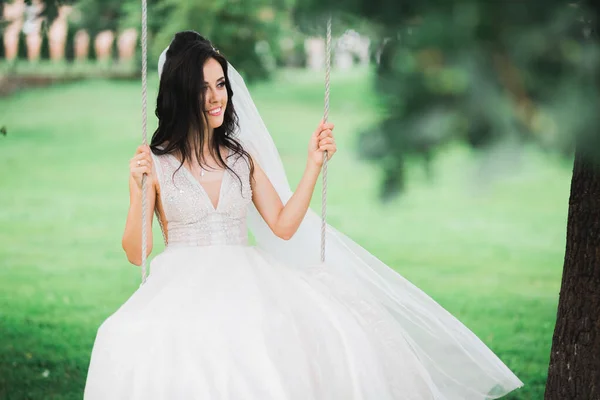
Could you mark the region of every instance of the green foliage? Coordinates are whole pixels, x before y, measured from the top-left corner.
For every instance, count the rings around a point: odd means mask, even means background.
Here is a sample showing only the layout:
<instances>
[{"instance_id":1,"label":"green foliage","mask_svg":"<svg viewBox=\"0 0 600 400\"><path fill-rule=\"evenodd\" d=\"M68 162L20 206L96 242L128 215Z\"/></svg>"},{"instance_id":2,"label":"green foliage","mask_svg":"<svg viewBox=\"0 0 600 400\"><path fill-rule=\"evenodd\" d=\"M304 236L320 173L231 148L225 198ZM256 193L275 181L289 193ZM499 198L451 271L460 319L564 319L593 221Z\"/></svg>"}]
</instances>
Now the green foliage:
<instances>
[{"instance_id":1,"label":"green foliage","mask_svg":"<svg viewBox=\"0 0 600 400\"><path fill-rule=\"evenodd\" d=\"M386 199L405 188L405 164L408 159L416 157L423 160L427 171L435 153L448 144L458 140L478 149L488 149L507 142L536 143L543 148L567 155L571 154L575 138L580 137L598 125L598 97L593 75L600 65L600 49L596 41L584 39L582 21L588 21L593 14L585 5L557 0L548 1L508 2L473 0L450 1L392 0L306 0L298 4L301 13L318 16L324 12L366 18L372 25L368 32L377 44L373 50L380 58L375 84L387 113L378 125L364 132L360 145L361 155L379 162L385 172L381 194Z\"/></svg>"},{"instance_id":2,"label":"green foliage","mask_svg":"<svg viewBox=\"0 0 600 400\"><path fill-rule=\"evenodd\" d=\"M161 19L152 46L154 55L159 54L168 44L177 31L190 29L198 32L212 41L215 47L219 49L238 70L242 71L247 78L252 79L266 78L272 73L279 50L279 40L282 31L285 27L289 12L267 0L219 0L207 2L192 2L176 0L161 0L157 2L157 14Z\"/></svg>"},{"instance_id":3,"label":"green foliage","mask_svg":"<svg viewBox=\"0 0 600 400\"><path fill-rule=\"evenodd\" d=\"M522 3L477 2L473 1L428 10L418 19L398 27L397 36L389 40L384 48L377 81L379 89L387 100L389 116L383 121L378 131L382 137L375 156L387 159L392 167L387 169L383 195L390 195L403 188L403 163L406 157L416 153L428 160L439 147L453 140L462 140L477 148L487 148L509 140L534 141L547 148L554 148L565 154L569 153L575 136L595 125L598 104L593 91L573 89L586 87L586 65L581 61L595 57L598 48L581 42L573 32L576 26L576 9L551 3L539 8L540 12L527 13ZM559 111L578 109L577 114L566 114Z\"/></svg>"},{"instance_id":4,"label":"green foliage","mask_svg":"<svg viewBox=\"0 0 600 400\"><path fill-rule=\"evenodd\" d=\"M123 10L125 6L130 1L112 0L77 0L75 3L76 11L74 15L70 16L70 25L75 29L83 28L87 30L89 34L93 37L99 32L105 30L110 30L117 31L120 27L119 23L124 14Z\"/></svg>"}]
</instances>

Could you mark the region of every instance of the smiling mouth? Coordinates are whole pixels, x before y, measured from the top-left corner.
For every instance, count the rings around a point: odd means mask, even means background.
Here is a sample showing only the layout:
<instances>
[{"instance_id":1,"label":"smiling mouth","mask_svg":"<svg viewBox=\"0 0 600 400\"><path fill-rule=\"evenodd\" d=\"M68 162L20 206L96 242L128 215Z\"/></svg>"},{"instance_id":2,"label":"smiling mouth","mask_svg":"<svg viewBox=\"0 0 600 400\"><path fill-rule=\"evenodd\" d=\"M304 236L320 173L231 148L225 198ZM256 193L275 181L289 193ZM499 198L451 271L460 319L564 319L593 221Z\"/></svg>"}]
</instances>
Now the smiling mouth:
<instances>
[{"instance_id":1,"label":"smiling mouth","mask_svg":"<svg viewBox=\"0 0 600 400\"><path fill-rule=\"evenodd\" d=\"M217 116L221 115L222 111L222 107L217 107L217 108L207 111L208 114L212 116Z\"/></svg>"}]
</instances>

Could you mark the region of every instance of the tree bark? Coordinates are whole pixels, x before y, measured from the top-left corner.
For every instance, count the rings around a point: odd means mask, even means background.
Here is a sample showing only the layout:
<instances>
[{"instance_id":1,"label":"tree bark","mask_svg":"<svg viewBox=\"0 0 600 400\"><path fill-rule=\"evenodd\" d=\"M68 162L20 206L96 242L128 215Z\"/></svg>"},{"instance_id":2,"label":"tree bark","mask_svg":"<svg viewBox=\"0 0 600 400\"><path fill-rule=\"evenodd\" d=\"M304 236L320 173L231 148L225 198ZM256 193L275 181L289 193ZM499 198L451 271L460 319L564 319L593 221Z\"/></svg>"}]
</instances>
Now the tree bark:
<instances>
[{"instance_id":1,"label":"tree bark","mask_svg":"<svg viewBox=\"0 0 600 400\"><path fill-rule=\"evenodd\" d=\"M570 195L567 228L567 240L557 317L552 346L545 396L545 400L600 400L600 164L580 146L576 152Z\"/></svg>"}]
</instances>

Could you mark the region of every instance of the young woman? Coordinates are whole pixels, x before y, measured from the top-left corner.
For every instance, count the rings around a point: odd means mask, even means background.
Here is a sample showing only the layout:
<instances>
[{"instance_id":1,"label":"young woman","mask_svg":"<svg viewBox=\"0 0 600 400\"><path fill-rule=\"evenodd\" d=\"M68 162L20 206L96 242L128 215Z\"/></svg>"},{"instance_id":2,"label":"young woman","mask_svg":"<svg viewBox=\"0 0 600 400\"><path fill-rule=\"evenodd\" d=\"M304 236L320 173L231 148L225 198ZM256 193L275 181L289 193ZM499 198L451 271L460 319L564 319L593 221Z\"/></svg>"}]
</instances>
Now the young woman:
<instances>
[{"instance_id":1,"label":"young woman","mask_svg":"<svg viewBox=\"0 0 600 400\"><path fill-rule=\"evenodd\" d=\"M320 219L308 208L326 151L330 159L336 152L332 123L321 123L310 138L305 172L295 192L291 192L277 151L240 76L208 41L193 31L178 32L159 62L160 85L156 110L159 122L149 147L139 147L130 164L130 208L122 244L130 263L141 264L141 178L147 174L149 227L155 209L168 246L151 261L151 274L145 284L98 329L84 394L85 399L337 400L446 399L488 399L500 397L523 384L477 337L428 296L341 233L327 225L327 262L319 263ZM256 237L256 246L248 245L248 227ZM151 253L152 234L147 237Z\"/></svg>"}]
</instances>

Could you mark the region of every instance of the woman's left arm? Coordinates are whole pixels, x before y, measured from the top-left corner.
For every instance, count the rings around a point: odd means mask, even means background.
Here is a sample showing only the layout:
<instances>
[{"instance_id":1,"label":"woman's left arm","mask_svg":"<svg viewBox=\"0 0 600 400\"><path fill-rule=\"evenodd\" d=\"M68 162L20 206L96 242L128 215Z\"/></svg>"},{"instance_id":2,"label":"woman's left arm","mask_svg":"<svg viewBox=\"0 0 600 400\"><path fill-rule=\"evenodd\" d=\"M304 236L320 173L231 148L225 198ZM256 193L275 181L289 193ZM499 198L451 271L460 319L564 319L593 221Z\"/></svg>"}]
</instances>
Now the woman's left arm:
<instances>
[{"instance_id":1,"label":"woman's left arm","mask_svg":"<svg viewBox=\"0 0 600 400\"><path fill-rule=\"evenodd\" d=\"M323 162L323 152L328 151L328 161L333 156L337 149L332 132L334 124L321 122L311 137L309 144L307 164L303 175L295 192L284 206L278 194L270 181L260 166L255 162L254 178L251 182L253 193L253 201L258 211L275 235L285 240L289 240L296 232L308 209Z\"/></svg>"}]
</instances>

